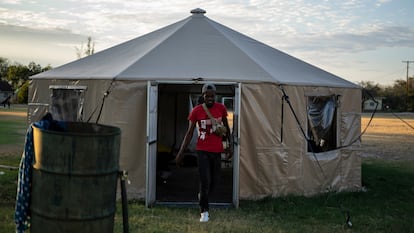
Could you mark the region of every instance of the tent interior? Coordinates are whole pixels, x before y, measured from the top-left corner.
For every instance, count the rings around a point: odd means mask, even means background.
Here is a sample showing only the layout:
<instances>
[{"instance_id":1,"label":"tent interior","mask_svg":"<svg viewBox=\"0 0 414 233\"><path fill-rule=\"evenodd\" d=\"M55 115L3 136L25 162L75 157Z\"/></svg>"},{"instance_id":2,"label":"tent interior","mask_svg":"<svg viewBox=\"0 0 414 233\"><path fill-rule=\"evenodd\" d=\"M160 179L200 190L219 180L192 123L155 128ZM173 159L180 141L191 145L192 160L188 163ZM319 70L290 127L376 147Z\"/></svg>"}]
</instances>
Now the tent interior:
<instances>
[{"instance_id":1,"label":"tent interior","mask_svg":"<svg viewBox=\"0 0 414 233\"><path fill-rule=\"evenodd\" d=\"M177 168L174 158L180 147L189 124L187 117L192 108L198 104L201 97L201 89L202 85L186 84L159 84L158 89L158 119L157 140L156 203L164 203L175 202L179 203L197 202L197 198L199 179L196 153L195 148L197 137L197 129L195 130L193 138L185 153L182 167ZM222 169L220 182L217 186L212 194L211 203L231 203L232 199L233 179L233 168L231 160L227 160L223 153L222 162ZM216 101L224 103L229 113L228 117L230 128L233 128L233 102L235 93L233 84L217 85Z\"/></svg>"}]
</instances>

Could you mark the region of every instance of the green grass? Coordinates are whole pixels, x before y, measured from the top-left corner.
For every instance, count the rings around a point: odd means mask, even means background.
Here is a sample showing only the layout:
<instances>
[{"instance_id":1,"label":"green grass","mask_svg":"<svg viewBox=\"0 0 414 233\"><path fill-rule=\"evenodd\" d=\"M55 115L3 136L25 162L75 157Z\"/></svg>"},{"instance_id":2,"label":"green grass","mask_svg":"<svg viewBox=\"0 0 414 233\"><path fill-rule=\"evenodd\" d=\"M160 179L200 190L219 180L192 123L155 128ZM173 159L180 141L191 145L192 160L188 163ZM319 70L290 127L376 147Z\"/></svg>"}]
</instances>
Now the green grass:
<instances>
[{"instance_id":1,"label":"green grass","mask_svg":"<svg viewBox=\"0 0 414 233\"><path fill-rule=\"evenodd\" d=\"M9 120L5 121L0 121L0 145L15 145L20 144L18 145L23 145L24 141L24 137L26 128L26 126L22 126L22 121L16 120Z\"/></svg>"},{"instance_id":2,"label":"green grass","mask_svg":"<svg viewBox=\"0 0 414 233\"><path fill-rule=\"evenodd\" d=\"M363 164L362 170L364 186L368 189L364 192L344 193L330 193L308 198L291 196L278 198L267 198L257 201L241 201L239 209L223 208L211 210L211 222L201 225L198 220L198 210L194 208L185 208L158 206L150 209L146 209L142 201L130 201L128 207L130 232L319 232L414 232L414 161L396 162L376 160L369 160ZM13 219L17 172L3 169L4 175L0 176L1 191L0 196L0 232L14 232L14 223ZM117 211L115 221L115 232L122 232L122 219L121 204L117 202ZM19 162L18 156L2 156L0 160L0 164L5 164L17 166ZM350 229L345 223L347 210L349 211L353 225Z\"/></svg>"},{"instance_id":3,"label":"green grass","mask_svg":"<svg viewBox=\"0 0 414 233\"><path fill-rule=\"evenodd\" d=\"M0 145L23 145L26 132L27 128L27 121L26 117L19 117L4 115L0 115ZM27 111L27 108L18 106L12 109L8 109L0 108L0 112L23 112Z\"/></svg>"},{"instance_id":4,"label":"green grass","mask_svg":"<svg viewBox=\"0 0 414 233\"><path fill-rule=\"evenodd\" d=\"M130 202L129 207L130 218L129 222L131 232L299 232L414 232L414 161L396 162L376 160L365 161L362 167L363 181L367 191L348 193L330 193L308 198L292 196L277 198L267 198L257 201L241 201L239 209L211 209L211 221L206 224L198 223L197 209L185 208L173 208L158 206L147 210L141 202ZM116 232L122 232L121 212L118 207L116 222ZM347 212L349 212L352 227L346 225Z\"/></svg>"},{"instance_id":5,"label":"green grass","mask_svg":"<svg viewBox=\"0 0 414 233\"><path fill-rule=\"evenodd\" d=\"M17 178L18 172L17 170L13 170L2 168L0 168L0 185L0 232L14 232L14 209L16 193L17 183ZM17 167L20 161L20 156L13 156L7 155L9 156L0 156L0 165L12 166Z\"/></svg>"}]
</instances>

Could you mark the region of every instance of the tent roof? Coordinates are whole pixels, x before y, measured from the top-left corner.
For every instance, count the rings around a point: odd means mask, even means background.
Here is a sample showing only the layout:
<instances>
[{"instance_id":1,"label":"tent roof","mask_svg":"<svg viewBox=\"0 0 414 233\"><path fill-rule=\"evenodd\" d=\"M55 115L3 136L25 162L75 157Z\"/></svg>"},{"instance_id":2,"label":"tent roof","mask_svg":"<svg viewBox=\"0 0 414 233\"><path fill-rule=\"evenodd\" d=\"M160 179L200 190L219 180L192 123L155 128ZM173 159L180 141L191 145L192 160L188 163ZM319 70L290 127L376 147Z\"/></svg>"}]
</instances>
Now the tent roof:
<instances>
[{"instance_id":1,"label":"tent roof","mask_svg":"<svg viewBox=\"0 0 414 233\"><path fill-rule=\"evenodd\" d=\"M94 54L31 77L33 79L113 79L190 81L201 77L204 81L270 82L283 84L344 87L357 87L357 85L291 56L220 24L210 19L204 15L205 11L201 9L191 11L192 15L182 20L168 26Z\"/></svg>"}]
</instances>

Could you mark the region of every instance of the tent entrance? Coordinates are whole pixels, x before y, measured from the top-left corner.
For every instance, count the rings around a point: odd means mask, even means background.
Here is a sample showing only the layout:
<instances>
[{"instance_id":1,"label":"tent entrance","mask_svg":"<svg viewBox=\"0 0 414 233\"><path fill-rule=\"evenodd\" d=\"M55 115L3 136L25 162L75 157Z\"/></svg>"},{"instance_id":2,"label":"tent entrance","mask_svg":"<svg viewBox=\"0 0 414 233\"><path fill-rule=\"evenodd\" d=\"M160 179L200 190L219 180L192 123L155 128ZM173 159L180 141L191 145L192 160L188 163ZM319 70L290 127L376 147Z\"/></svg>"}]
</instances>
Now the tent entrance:
<instances>
[{"instance_id":1,"label":"tent entrance","mask_svg":"<svg viewBox=\"0 0 414 233\"><path fill-rule=\"evenodd\" d=\"M148 172L147 175L152 175L156 176L146 180L152 182L155 189L153 193L153 203L146 202L151 205L155 203L179 205L184 204L198 204L198 199L199 177L198 172L197 157L195 149L195 145L197 137L197 130L194 134L194 137L185 154L183 167L177 168L174 160L188 127L188 122L187 117L192 108L198 104L202 84L158 84L158 88L157 115L157 139L156 154L148 156L155 159L155 172ZM210 201L212 205L238 205L238 193L232 190L239 190L234 186L238 183L238 176L235 176L238 156L234 156L233 160L228 161L223 158L222 165L221 179ZM237 106L238 85L232 84L216 84L217 90L217 97L216 101L224 103L228 109L230 127L234 129L236 120L238 113ZM147 188L152 186L147 184ZM234 177L237 177L235 182Z\"/></svg>"}]
</instances>

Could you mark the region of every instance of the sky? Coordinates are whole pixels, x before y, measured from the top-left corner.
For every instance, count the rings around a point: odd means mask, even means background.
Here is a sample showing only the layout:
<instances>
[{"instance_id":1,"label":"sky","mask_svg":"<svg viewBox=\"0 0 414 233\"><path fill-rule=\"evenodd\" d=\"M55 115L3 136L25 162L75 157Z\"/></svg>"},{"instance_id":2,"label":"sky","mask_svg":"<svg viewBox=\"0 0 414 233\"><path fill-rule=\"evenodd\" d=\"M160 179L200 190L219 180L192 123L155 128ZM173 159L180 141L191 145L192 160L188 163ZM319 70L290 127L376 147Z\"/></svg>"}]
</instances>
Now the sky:
<instances>
[{"instance_id":1,"label":"sky","mask_svg":"<svg viewBox=\"0 0 414 233\"><path fill-rule=\"evenodd\" d=\"M26 65L30 62L57 67L77 59L77 48L86 48L87 38L90 36L95 44L95 53L166 26L188 17L192 9L199 8L206 10L205 16L215 21L277 49L341 77L352 82L370 81L382 85L391 85L397 80L406 79L408 65L402 61L414 61L414 0L210 0L198 1L182 0L16 0L0 0L0 56L21 64ZM414 62L409 64L409 77L414 76Z\"/></svg>"}]
</instances>

